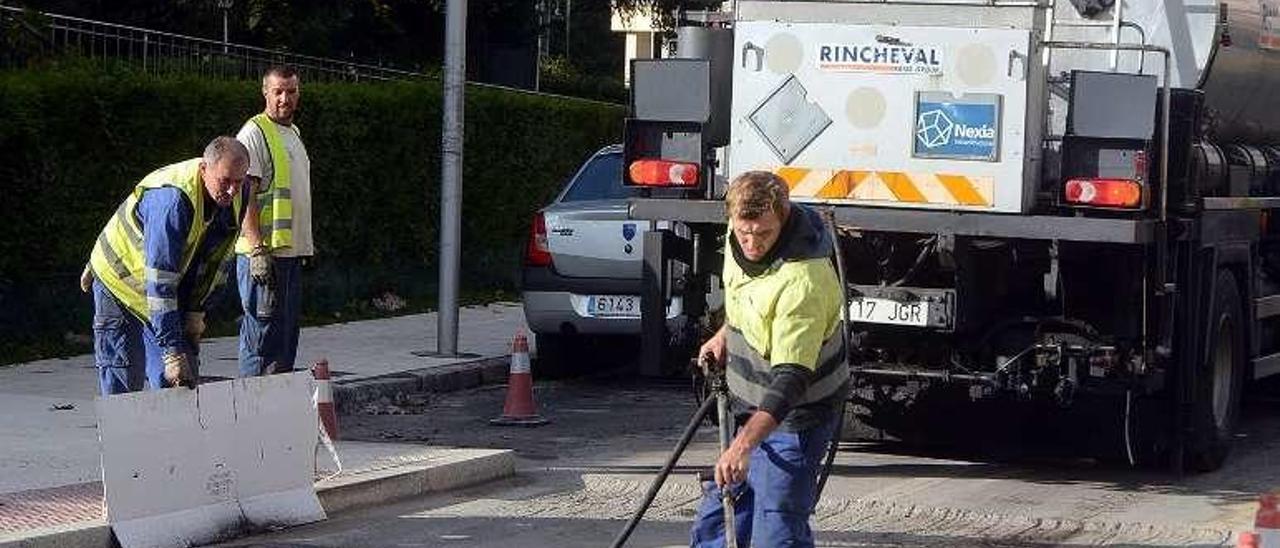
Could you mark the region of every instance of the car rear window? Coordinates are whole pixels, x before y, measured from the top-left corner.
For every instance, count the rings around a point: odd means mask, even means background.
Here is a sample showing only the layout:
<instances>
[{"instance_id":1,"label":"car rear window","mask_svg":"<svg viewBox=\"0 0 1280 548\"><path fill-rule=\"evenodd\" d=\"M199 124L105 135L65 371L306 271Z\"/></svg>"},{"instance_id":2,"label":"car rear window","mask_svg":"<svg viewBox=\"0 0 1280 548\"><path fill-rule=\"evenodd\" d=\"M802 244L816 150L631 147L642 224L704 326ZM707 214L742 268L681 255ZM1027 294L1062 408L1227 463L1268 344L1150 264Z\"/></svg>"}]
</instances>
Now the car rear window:
<instances>
[{"instance_id":1,"label":"car rear window","mask_svg":"<svg viewBox=\"0 0 1280 548\"><path fill-rule=\"evenodd\" d=\"M624 186L622 180L622 153L607 153L592 157L571 184L560 202L570 202L604 200L618 200L641 196L641 189ZM651 197L680 197L679 191L667 190L653 190Z\"/></svg>"}]
</instances>

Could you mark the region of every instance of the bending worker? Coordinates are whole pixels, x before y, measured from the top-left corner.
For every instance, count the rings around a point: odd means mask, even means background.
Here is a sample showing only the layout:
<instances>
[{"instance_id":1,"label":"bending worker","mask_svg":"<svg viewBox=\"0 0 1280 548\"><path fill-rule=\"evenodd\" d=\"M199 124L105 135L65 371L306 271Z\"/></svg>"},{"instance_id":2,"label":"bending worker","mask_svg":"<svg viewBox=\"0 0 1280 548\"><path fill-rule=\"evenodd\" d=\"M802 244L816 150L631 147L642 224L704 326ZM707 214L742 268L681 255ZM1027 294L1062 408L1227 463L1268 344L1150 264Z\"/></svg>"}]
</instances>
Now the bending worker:
<instances>
[{"instance_id":1,"label":"bending worker","mask_svg":"<svg viewBox=\"0 0 1280 548\"><path fill-rule=\"evenodd\" d=\"M707 482L691 535L692 547L725 546L721 489L730 489L735 496L737 545L814 547L809 519L815 504L817 478L826 446L831 439L849 375L839 322L842 293L832 261L832 243L817 212L789 201L787 184L771 172L755 171L742 174L731 183L726 196L730 228L723 270L725 325L700 348L700 357L710 353L726 368L726 378L740 426L733 440L715 465L715 483Z\"/></svg>"},{"instance_id":2,"label":"bending worker","mask_svg":"<svg viewBox=\"0 0 1280 548\"><path fill-rule=\"evenodd\" d=\"M204 308L211 293L225 279L242 215L248 160L247 150L232 137L216 137L205 149L202 157L166 166L145 176L108 220L92 251L89 268L81 278L82 290L92 288L95 304L94 322L95 356L102 396L140 390L144 379L151 389L184 385L193 388L197 379L194 364L204 326Z\"/></svg>"}]
</instances>

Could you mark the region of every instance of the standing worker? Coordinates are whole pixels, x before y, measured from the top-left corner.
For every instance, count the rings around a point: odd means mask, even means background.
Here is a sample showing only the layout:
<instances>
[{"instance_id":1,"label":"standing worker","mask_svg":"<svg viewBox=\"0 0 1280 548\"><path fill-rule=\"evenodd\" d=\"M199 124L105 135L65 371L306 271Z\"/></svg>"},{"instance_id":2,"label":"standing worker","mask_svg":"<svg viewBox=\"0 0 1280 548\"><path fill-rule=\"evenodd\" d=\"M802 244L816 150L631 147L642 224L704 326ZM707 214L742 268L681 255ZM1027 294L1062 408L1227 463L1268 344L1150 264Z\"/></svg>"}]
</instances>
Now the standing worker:
<instances>
[{"instance_id":1,"label":"standing worker","mask_svg":"<svg viewBox=\"0 0 1280 548\"><path fill-rule=\"evenodd\" d=\"M253 117L242 126L237 137L250 151L249 177L255 180L255 197L260 212L257 218L245 218L240 240L236 243L238 283L243 311L240 333L240 376L245 377L292 371L295 363L300 329L299 320L301 304L300 261L314 254L311 219L311 195L309 158L294 119L299 103L299 76L292 68L272 67L263 75L264 112Z\"/></svg>"},{"instance_id":2,"label":"standing worker","mask_svg":"<svg viewBox=\"0 0 1280 548\"><path fill-rule=\"evenodd\" d=\"M144 378L151 389L178 386L194 387L197 380L195 362L204 328L204 311L209 296L224 280L245 209L241 206L247 189L248 152L237 140L224 136L210 142L201 157L166 166L146 176L113 214L98 237L80 285L84 291L93 290L95 305L94 321L95 355L102 396L142 390Z\"/></svg>"},{"instance_id":3,"label":"standing worker","mask_svg":"<svg viewBox=\"0 0 1280 548\"><path fill-rule=\"evenodd\" d=\"M817 480L824 452L832 438L849 376L839 318L843 296L832 260L832 244L818 213L789 201L787 184L772 172L752 171L735 178L726 195L730 229L723 270L725 325L700 349L699 356L711 354L726 367L726 379L741 425L727 450L721 454L715 467L715 483L708 482L691 534L692 547L725 546L721 488L733 492L737 545L808 547L815 546L808 519L815 505Z\"/></svg>"}]
</instances>

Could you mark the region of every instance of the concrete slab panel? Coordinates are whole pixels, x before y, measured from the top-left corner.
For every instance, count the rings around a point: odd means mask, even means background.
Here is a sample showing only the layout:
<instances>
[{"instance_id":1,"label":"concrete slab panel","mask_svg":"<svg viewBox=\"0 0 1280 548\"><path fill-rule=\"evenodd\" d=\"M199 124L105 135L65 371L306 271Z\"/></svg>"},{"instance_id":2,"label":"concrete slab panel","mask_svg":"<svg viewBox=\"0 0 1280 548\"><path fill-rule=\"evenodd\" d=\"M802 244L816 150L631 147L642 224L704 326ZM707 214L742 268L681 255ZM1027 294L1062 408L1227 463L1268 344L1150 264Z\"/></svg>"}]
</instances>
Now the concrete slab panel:
<instances>
[{"instance_id":1,"label":"concrete slab panel","mask_svg":"<svg viewBox=\"0 0 1280 548\"><path fill-rule=\"evenodd\" d=\"M194 390L172 389L99 398L97 402L107 516L124 548L202 544L236 536L244 531L309 523L326 517L312 486L317 423L311 400L311 374L304 372L205 384Z\"/></svg>"}]
</instances>

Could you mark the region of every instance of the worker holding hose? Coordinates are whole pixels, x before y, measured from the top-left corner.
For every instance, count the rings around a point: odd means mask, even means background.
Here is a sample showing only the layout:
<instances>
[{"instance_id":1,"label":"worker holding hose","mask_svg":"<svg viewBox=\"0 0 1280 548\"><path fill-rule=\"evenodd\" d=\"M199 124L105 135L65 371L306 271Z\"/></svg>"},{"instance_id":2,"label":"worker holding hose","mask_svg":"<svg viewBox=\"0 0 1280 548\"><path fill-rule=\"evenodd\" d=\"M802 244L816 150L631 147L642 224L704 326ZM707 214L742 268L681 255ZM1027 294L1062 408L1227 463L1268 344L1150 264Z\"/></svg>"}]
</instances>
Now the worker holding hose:
<instances>
[{"instance_id":1,"label":"worker holding hose","mask_svg":"<svg viewBox=\"0 0 1280 548\"><path fill-rule=\"evenodd\" d=\"M728 488L733 497L737 546L815 546L808 520L816 502L818 477L824 452L834 435L849 374L840 322L843 294L832 259L833 245L817 211L789 201L787 184L773 172L751 171L736 177L726 194L730 230L723 269L725 325L700 348L699 356L710 354L723 366L739 427L727 449L720 456L715 467L715 482L707 482L691 535L692 547L725 546L722 490Z\"/></svg>"}]
</instances>

